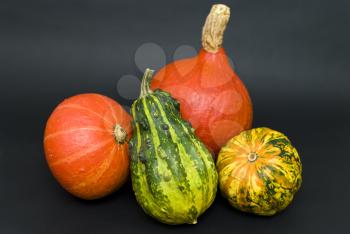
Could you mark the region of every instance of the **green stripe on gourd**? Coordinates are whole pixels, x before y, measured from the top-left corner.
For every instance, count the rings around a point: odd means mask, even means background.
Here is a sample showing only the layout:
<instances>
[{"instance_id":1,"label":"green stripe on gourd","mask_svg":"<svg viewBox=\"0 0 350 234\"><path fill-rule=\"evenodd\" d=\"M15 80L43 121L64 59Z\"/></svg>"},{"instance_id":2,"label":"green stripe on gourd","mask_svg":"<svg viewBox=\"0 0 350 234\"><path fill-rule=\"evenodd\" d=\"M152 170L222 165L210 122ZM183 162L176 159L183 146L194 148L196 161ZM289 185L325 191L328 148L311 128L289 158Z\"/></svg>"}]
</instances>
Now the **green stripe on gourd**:
<instances>
[{"instance_id":1,"label":"green stripe on gourd","mask_svg":"<svg viewBox=\"0 0 350 234\"><path fill-rule=\"evenodd\" d=\"M204 145L194 134L191 126L180 117L178 102L167 93L160 90L152 92L149 88L149 83L153 72L147 68L142 82L140 98L134 101L131 110L134 120L134 133L130 142L131 164L131 176L134 191L138 202L146 213L164 223L171 224L196 223L198 218L212 203L215 198L218 178L214 162L210 153Z\"/></svg>"}]
</instances>

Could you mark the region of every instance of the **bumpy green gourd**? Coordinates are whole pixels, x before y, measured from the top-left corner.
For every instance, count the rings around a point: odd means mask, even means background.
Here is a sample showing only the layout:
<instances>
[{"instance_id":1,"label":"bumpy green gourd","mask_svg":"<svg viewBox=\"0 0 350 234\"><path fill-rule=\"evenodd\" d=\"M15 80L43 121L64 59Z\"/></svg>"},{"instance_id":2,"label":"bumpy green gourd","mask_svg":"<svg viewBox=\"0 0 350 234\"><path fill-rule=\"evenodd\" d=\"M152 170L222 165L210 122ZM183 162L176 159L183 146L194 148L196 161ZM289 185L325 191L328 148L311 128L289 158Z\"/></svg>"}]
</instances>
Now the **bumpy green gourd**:
<instances>
[{"instance_id":1,"label":"bumpy green gourd","mask_svg":"<svg viewBox=\"0 0 350 234\"><path fill-rule=\"evenodd\" d=\"M213 202L216 194L218 177L212 156L202 142L197 139L190 124L180 117L178 102L166 92L159 90L152 92L149 88L149 84L153 71L147 69L142 81L140 98L133 103L131 110L134 121L134 134L129 144L131 155L131 175L133 188L138 202L146 213L164 223L171 224L196 223L198 218Z\"/></svg>"}]
</instances>

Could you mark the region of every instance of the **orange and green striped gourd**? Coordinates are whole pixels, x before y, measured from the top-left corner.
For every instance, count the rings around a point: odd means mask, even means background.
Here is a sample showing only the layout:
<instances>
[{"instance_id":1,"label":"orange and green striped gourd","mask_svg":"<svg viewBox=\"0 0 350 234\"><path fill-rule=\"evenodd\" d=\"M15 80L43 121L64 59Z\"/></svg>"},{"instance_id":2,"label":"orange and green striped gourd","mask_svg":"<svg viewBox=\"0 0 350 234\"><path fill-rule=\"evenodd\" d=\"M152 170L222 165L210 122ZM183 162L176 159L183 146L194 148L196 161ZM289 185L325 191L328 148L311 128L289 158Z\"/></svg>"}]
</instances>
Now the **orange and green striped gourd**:
<instances>
[{"instance_id":1,"label":"orange and green striped gourd","mask_svg":"<svg viewBox=\"0 0 350 234\"><path fill-rule=\"evenodd\" d=\"M302 167L300 159L297 151L292 145L290 141L284 134L268 128L263 127L245 131L234 137L222 148L219 154L217 162L217 167L219 175L219 183L221 192L228 200L232 206L242 211L253 213L259 215L272 215L286 208L291 202L295 193L297 192L301 185L302 179L301 175Z\"/></svg>"},{"instance_id":2,"label":"orange and green striped gourd","mask_svg":"<svg viewBox=\"0 0 350 234\"><path fill-rule=\"evenodd\" d=\"M141 86L141 95L133 104L131 110L134 121L134 132L129 144L131 155L131 170L132 186L138 202L146 213L161 222L168 224L195 224L198 218L212 203L216 195L218 177L215 164L210 153L202 142L195 136L194 131L190 124L181 118L179 110L179 103L166 92L159 90L151 91L149 85L153 71L146 70Z\"/></svg>"}]
</instances>

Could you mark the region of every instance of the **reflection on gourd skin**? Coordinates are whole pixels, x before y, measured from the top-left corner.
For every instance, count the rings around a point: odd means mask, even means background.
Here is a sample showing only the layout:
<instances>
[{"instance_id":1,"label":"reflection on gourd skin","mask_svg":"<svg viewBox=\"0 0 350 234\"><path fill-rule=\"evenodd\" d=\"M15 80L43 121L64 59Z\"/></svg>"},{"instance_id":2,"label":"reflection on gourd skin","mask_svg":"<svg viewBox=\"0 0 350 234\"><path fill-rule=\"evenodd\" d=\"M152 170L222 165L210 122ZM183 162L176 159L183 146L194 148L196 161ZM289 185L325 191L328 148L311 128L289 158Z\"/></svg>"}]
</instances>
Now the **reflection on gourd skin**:
<instances>
[{"instance_id":1,"label":"reflection on gourd skin","mask_svg":"<svg viewBox=\"0 0 350 234\"><path fill-rule=\"evenodd\" d=\"M158 44L154 43L145 43L138 47L134 55L135 64L142 73L148 67L155 69L159 69L163 67L166 63L166 59L165 52ZM127 74L122 76L117 80L116 85L116 90L119 96L127 100L134 100L138 98L140 85L141 81L136 75ZM197 53L195 48L191 46L187 45L181 45L176 48L173 55L173 59L176 60L184 58L195 55ZM130 110L130 107L126 108ZM152 55L152 58L149 56Z\"/></svg>"},{"instance_id":2,"label":"reflection on gourd skin","mask_svg":"<svg viewBox=\"0 0 350 234\"><path fill-rule=\"evenodd\" d=\"M142 72L149 67L153 69L157 70L163 67L166 63L165 49L164 51L159 44L152 42L144 43L137 48L134 55L134 59L136 67ZM116 83L116 90L119 96L127 100L134 100L138 97L138 93L140 85L140 79L135 75L127 74L120 77ZM175 50L172 57L173 61L175 61L187 58L195 57L198 53L196 49L192 46L188 45L179 45ZM227 57L229 63L232 68L235 68L234 62L231 58ZM194 68L195 64L194 62L192 68ZM130 107L126 108L126 109L130 110ZM180 68L179 72L183 71ZM152 56L150 59L150 54Z\"/></svg>"}]
</instances>

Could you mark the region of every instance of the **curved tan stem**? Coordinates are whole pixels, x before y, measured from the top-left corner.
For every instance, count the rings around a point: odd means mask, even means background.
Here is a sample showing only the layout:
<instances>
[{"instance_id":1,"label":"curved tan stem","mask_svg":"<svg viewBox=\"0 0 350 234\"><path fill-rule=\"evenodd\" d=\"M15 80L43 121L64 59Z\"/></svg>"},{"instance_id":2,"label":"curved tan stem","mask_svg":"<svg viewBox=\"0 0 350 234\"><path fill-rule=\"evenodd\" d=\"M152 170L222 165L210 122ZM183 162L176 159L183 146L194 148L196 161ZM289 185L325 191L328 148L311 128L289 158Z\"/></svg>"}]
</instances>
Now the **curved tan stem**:
<instances>
[{"instance_id":1,"label":"curved tan stem","mask_svg":"<svg viewBox=\"0 0 350 234\"><path fill-rule=\"evenodd\" d=\"M213 5L209 14L206 19L206 21L202 31L202 45L205 50L209 52L214 53L218 51L218 50L222 45L223 41L223 37L226 26L229 20L230 14L230 9L228 6L221 4L216 4L214 5Z\"/></svg>"}]
</instances>

